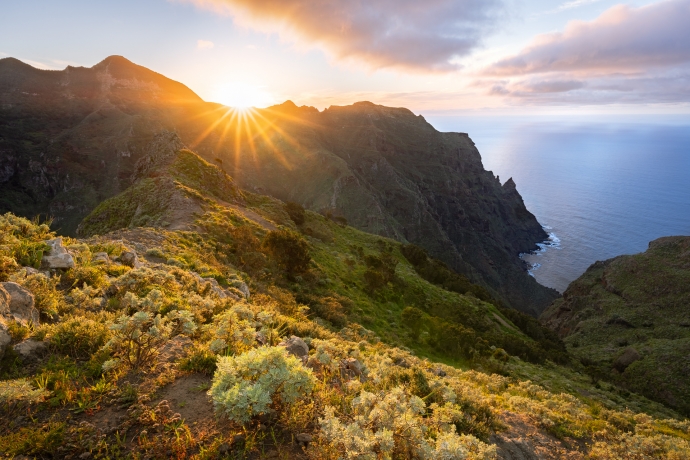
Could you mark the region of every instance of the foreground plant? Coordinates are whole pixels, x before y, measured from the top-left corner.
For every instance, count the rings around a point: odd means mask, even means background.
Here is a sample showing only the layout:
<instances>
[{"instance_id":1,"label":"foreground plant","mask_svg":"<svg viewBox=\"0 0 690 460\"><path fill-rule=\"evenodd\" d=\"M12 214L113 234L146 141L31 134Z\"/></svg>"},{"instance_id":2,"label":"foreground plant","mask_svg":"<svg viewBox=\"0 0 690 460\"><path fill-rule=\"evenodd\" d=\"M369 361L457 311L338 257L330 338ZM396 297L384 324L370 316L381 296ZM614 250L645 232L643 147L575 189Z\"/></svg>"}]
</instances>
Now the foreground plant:
<instances>
[{"instance_id":1,"label":"foreground plant","mask_svg":"<svg viewBox=\"0 0 690 460\"><path fill-rule=\"evenodd\" d=\"M236 356L220 357L210 391L216 411L233 421L243 424L248 423L253 416L268 412L272 406L278 408L296 403L299 399L310 395L314 388L316 381L310 369L305 368L297 358L288 354L284 347L261 347Z\"/></svg>"}]
</instances>

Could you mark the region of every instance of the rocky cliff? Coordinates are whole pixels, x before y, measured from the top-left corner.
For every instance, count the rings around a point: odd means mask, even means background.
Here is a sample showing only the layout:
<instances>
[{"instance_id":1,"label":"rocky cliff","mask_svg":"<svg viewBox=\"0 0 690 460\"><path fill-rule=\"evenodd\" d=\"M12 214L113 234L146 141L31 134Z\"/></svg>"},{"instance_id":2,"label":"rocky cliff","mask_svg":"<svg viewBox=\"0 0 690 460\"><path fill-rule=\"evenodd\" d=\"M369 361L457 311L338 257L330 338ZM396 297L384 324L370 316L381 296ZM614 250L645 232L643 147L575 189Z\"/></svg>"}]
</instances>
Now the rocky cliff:
<instances>
[{"instance_id":1,"label":"rocky cliff","mask_svg":"<svg viewBox=\"0 0 690 460\"><path fill-rule=\"evenodd\" d=\"M503 185L482 166L480 155L466 134L438 132L422 118L405 109L381 107L367 102L319 111L310 107L298 107L291 103L243 114L202 100L185 86L115 55L91 68L68 68L63 71L41 71L11 58L0 60L0 211L11 211L25 215L45 214L55 217L56 226L66 233L74 232L80 220L106 198L116 195L133 183L156 134L163 130L176 131L182 141L210 162L221 165L242 187L300 203L310 209L346 218L351 225L370 232L418 244L476 282L485 285L497 299L523 311L536 315L558 295L526 275L517 254L531 249L547 236L525 206L511 179Z\"/></svg>"}]
</instances>

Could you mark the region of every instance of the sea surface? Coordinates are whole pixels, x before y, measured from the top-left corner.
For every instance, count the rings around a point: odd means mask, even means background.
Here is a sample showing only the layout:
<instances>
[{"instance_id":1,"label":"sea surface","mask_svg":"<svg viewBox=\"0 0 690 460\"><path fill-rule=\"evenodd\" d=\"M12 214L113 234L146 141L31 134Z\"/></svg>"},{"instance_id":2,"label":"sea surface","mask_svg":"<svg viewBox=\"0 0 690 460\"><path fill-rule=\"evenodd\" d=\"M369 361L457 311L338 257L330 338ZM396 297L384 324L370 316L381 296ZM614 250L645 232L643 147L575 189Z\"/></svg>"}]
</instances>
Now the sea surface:
<instances>
[{"instance_id":1,"label":"sea surface","mask_svg":"<svg viewBox=\"0 0 690 460\"><path fill-rule=\"evenodd\" d=\"M440 131L467 132L476 144L486 169L499 176L502 183L512 177L527 206L550 235L550 239L542 244L540 251L522 256L532 267L530 273L541 283L562 292L593 263L620 255L638 253L647 249L649 241L667 235L690 235L690 116L626 117L606 116L584 118L568 117L471 117L427 116L427 120Z\"/></svg>"}]
</instances>

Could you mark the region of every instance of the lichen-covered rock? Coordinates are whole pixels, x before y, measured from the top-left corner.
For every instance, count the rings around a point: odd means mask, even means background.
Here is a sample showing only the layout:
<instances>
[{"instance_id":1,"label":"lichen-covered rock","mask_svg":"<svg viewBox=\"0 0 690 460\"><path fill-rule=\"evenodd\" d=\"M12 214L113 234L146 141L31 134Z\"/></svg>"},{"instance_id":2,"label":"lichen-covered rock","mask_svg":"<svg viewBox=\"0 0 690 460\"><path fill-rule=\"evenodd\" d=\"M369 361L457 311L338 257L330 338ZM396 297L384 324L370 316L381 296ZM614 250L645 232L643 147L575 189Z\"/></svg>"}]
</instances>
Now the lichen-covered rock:
<instances>
[{"instance_id":1,"label":"lichen-covered rock","mask_svg":"<svg viewBox=\"0 0 690 460\"><path fill-rule=\"evenodd\" d=\"M309 348L307 344L300 338L292 335L289 339L280 343L279 346L285 347L288 352L289 353L299 358L303 358L307 357L309 352Z\"/></svg>"},{"instance_id":2,"label":"lichen-covered rock","mask_svg":"<svg viewBox=\"0 0 690 460\"><path fill-rule=\"evenodd\" d=\"M73 258L64 247L62 242L62 238L60 237L46 241L46 243L50 248L49 252L43 256L41 264L43 268L52 269L67 269L74 268L75 264Z\"/></svg>"},{"instance_id":3,"label":"lichen-covered rock","mask_svg":"<svg viewBox=\"0 0 690 460\"><path fill-rule=\"evenodd\" d=\"M47 350L47 346L46 342L34 340L30 338L23 341L13 347L14 351L20 356L23 362L27 363L36 361L42 357Z\"/></svg>"},{"instance_id":4,"label":"lichen-covered rock","mask_svg":"<svg viewBox=\"0 0 690 460\"><path fill-rule=\"evenodd\" d=\"M9 305L9 317L13 318L18 322L25 325L31 322L35 325L39 325L39 312L35 307L35 300L33 294L19 284L12 282L2 282L0 285L10 298ZM0 294L0 298L4 297L4 294Z\"/></svg>"},{"instance_id":5,"label":"lichen-covered rock","mask_svg":"<svg viewBox=\"0 0 690 460\"><path fill-rule=\"evenodd\" d=\"M129 266L133 268L137 268L141 267L141 263L138 259L138 257L136 253L132 251L125 251L120 256L120 261L125 265Z\"/></svg>"}]
</instances>

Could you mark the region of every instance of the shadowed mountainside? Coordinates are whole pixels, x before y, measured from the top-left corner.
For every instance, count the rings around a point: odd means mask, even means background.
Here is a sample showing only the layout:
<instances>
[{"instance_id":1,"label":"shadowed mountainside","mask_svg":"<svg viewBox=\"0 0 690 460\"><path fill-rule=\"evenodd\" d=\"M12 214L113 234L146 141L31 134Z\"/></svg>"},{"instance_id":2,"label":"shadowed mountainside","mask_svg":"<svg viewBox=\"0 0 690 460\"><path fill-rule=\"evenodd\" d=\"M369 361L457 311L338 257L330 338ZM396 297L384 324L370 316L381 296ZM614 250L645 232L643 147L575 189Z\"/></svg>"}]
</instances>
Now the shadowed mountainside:
<instances>
[{"instance_id":1,"label":"shadowed mountainside","mask_svg":"<svg viewBox=\"0 0 690 460\"><path fill-rule=\"evenodd\" d=\"M690 371L690 321L687 316L690 299L690 237L664 237L651 242L646 252L629 256L621 256L594 264L564 292L563 298L556 301L543 314L540 320L563 338L572 354L579 358L593 377L608 380L690 415L690 386L686 377Z\"/></svg>"},{"instance_id":2,"label":"shadowed mountainside","mask_svg":"<svg viewBox=\"0 0 690 460\"><path fill-rule=\"evenodd\" d=\"M298 107L290 102L264 110L236 112L217 104L206 103L185 86L115 55L90 68L68 68L63 71L40 71L11 58L0 60L0 210L29 216L39 214L54 216L57 228L72 234L82 218L104 200L126 189L134 181L138 161L147 154L153 137L162 130L176 131L184 143L209 161L219 164L244 188L297 202L310 209L344 217L351 225L366 231L417 244L475 282L483 283L497 299L535 316L558 295L527 276L517 254L533 249L546 235L532 214L527 210L511 179L502 186L496 177L483 169L480 156L467 134L441 133L409 110L383 107L364 102L345 107L332 107L321 112L311 107Z\"/></svg>"}]
</instances>

